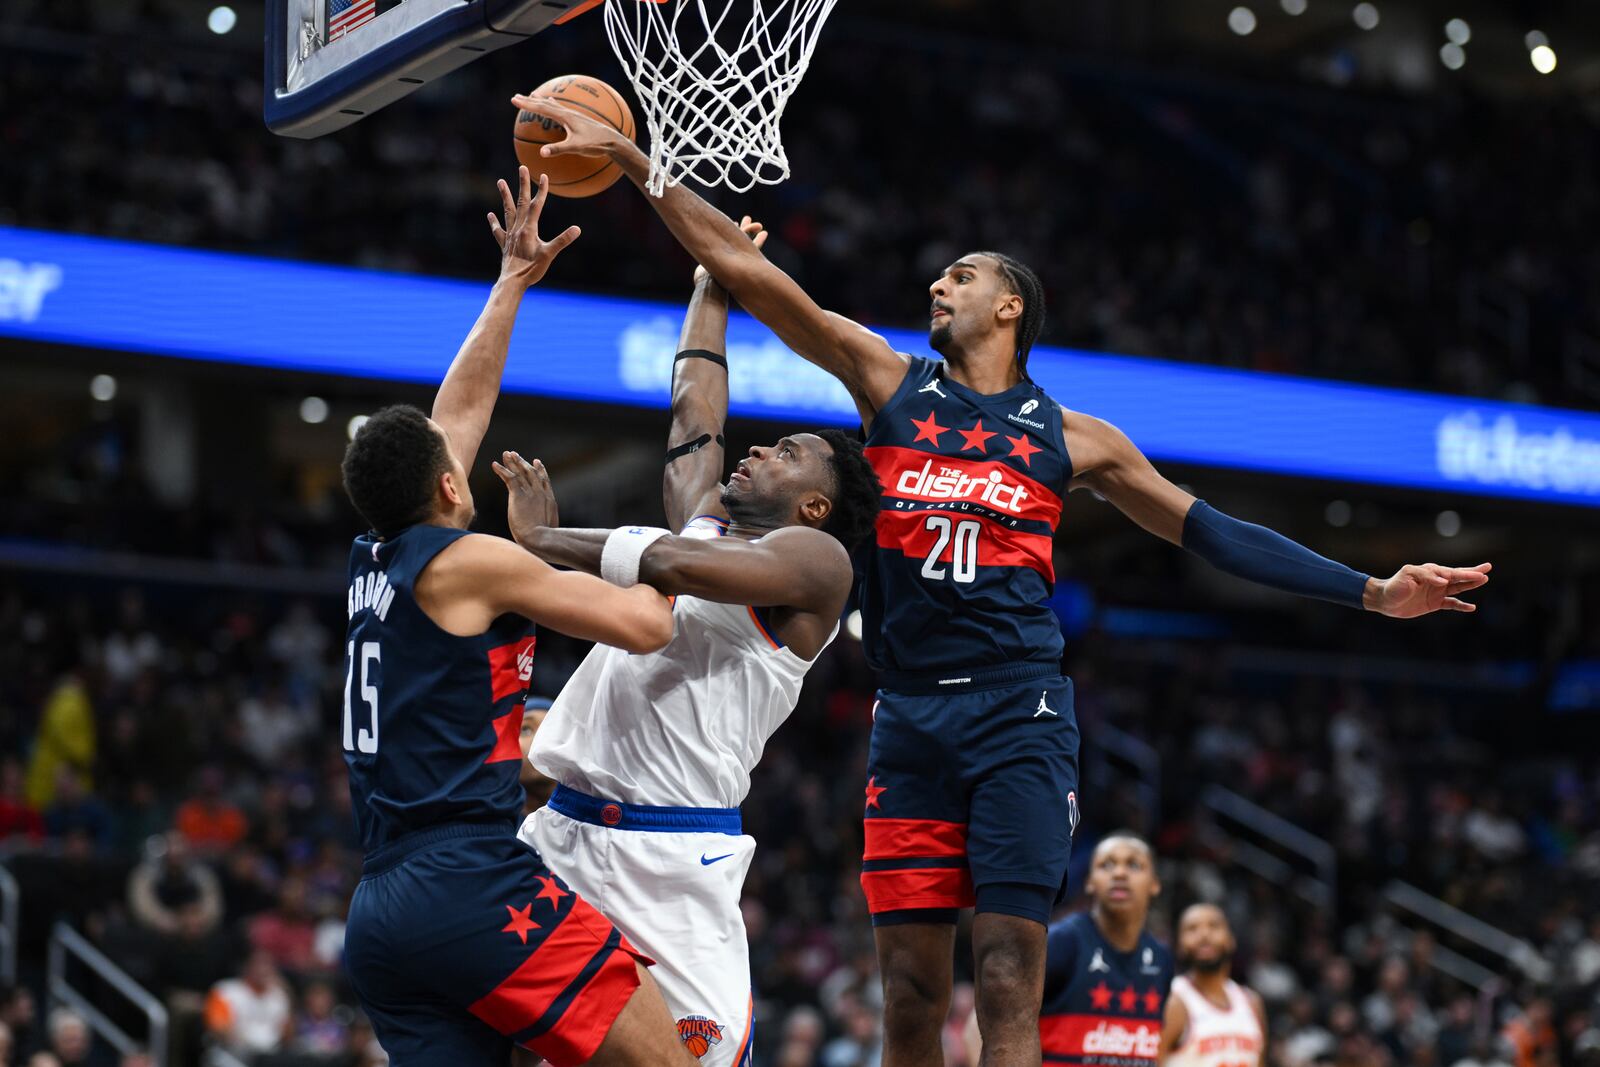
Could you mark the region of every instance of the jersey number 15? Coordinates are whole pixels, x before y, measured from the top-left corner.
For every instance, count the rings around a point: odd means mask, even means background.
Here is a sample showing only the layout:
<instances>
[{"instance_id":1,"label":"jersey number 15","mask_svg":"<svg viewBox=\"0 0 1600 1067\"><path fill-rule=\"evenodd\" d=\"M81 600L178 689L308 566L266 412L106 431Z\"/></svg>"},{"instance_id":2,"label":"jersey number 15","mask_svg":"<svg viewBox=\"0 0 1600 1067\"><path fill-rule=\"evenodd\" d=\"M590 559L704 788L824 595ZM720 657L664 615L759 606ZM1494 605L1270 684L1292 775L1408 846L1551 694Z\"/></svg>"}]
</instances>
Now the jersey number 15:
<instances>
[{"instance_id":1,"label":"jersey number 15","mask_svg":"<svg viewBox=\"0 0 1600 1067\"><path fill-rule=\"evenodd\" d=\"M362 642L357 657L357 644L352 641L347 648L347 674L344 690L343 717L343 748L347 751L358 751L371 754L378 751L379 725L378 691L372 667L376 663L381 671L381 656L379 643L375 641ZM358 658L360 662L359 673L361 698L367 706L370 716L370 728L354 729L352 709L353 699L352 686L356 679Z\"/></svg>"},{"instance_id":2,"label":"jersey number 15","mask_svg":"<svg viewBox=\"0 0 1600 1067\"><path fill-rule=\"evenodd\" d=\"M981 524L974 520L953 521L949 516L931 515L925 519L925 528L935 534L936 540L920 571L924 577L936 580L943 580L948 572L940 560L947 547L951 547L951 561L949 572L954 581L960 583L972 583L976 577L978 546Z\"/></svg>"}]
</instances>

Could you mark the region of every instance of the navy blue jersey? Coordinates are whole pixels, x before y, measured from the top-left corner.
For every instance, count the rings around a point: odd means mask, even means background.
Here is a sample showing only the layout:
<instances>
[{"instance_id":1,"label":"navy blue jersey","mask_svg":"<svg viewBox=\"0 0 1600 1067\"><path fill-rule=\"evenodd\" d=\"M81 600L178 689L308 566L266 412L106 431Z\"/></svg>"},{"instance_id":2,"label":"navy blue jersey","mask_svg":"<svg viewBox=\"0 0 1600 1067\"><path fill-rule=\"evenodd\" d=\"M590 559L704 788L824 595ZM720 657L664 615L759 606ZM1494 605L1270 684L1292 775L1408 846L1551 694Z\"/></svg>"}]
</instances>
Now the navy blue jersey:
<instances>
[{"instance_id":1,"label":"navy blue jersey","mask_svg":"<svg viewBox=\"0 0 1600 1067\"><path fill-rule=\"evenodd\" d=\"M1108 943L1088 913L1079 912L1052 925L1048 930L1046 972L1040 1027L1043 1060L1047 1063L1103 1065L1107 1067L1156 1067L1165 1003L1175 973L1170 951L1145 932L1133 952L1119 952Z\"/></svg>"},{"instance_id":2,"label":"navy blue jersey","mask_svg":"<svg viewBox=\"0 0 1600 1067\"><path fill-rule=\"evenodd\" d=\"M1054 587L1053 540L1071 473L1058 404L1028 380L996 395L981 395L945 377L941 362L913 356L906 379L872 421L864 449L884 486L874 548L867 550L860 595L865 653L878 671L932 672L1027 662L1059 663L1063 646L1058 622L1047 601Z\"/></svg>"},{"instance_id":3,"label":"navy blue jersey","mask_svg":"<svg viewBox=\"0 0 1600 1067\"><path fill-rule=\"evenodd\" d=\"M531 674L535 640L530 622L518 616L502 616L483 634L466 638L449 634L432 621L414 601L415 582L432 558L468 532L452 528L418 524L385 541L366 534L354 540L349 567L347 650L343 724L343 745L359 834L368 853L410 832L445 823L505 820L509 827L520 817L525 796L519 780L521 754L519 740L523 703Z\"/></svg>"}]
</instances>

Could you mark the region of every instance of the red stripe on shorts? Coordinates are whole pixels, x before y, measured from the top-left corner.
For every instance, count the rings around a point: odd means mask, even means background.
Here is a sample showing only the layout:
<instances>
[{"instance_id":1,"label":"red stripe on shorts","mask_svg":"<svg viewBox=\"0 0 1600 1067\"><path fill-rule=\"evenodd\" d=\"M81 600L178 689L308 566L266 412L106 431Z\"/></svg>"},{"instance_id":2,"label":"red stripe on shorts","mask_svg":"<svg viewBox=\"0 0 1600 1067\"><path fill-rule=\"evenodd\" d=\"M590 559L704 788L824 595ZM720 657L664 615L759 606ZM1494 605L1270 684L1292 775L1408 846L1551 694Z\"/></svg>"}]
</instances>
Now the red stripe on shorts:
<instances>
[{"instance_id":1,"label":"red stripe on shorts","mask_svg":"<svg viewBox=\"0 0 1600 1067\"><path fill-rule=\"evenodd\" d=\"M571 1002L553 1027L544 1034L528 1042L527 1046L554 1067L575 1067L592 1059L617 1018L640 984L635 958L625 939Z\"/></svg>"},{"instance_id":2,"label":"red stripe on shorts","mask_svg":"<svg viewBox=\"0 0 1600 1067\"><path fill-rule=\"evenodd\" d=\"M865 845L863 860L967 856L967 824L939 820L871 817L864 820Z\"/></svg>"},{"instance_id":3,"label":"red stripe on shorts","mask_svg":"<svg viewBox=\"0 0 1600 1067\"><path fill-rule=\"evenodd\" d=\"M975 896L970 871L965 866L958 868L934 868L863 871L861 882L871 913L915 909L965 908L975 905Z\"/></svg>"},{"instance_id":4,"label":"red stripe on shorts","mask_svg":"<svg viewBox=\"0 0 1600 1067\"><path fill-rule=\"evenodd\" d=\"M535 1024L605 945L612 932L612 924L580 898L575 898L571 910L516 970L488 994L469 1007L470 1012L500 1033L508 1036ZM559 1030L584 999L582 992L554 1029ZM633 960L624 947L621 958L627 961L628 974L633 974ZM600 1033L601 1038L615 1016L615 1011L605 1021ZM610 959L602 966L601 975L610 964Z\"/></svg>"}]
</instances>

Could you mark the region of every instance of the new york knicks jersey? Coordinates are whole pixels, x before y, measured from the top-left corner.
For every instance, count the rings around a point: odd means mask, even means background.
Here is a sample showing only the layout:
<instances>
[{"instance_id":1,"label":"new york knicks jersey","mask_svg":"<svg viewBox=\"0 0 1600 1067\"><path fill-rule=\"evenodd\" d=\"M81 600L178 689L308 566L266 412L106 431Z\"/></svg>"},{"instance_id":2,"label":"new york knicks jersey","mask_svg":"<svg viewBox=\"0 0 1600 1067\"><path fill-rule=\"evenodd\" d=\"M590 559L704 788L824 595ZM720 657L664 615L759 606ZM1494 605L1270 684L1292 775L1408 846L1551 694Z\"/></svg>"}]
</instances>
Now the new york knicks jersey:
<instances>
[{"instance_id":1,"label":"new york knicks jersey","mask_svg":"<svg viewBox=\"0 0 1600 1067\"><path fill-rule=\"evenodd\" d=\"M429 561L468 531L418 524L385 541L366 534L354 540L349 563L348 618L342 739L358 832L368 853L405 834L447 822L505 821L508 832L521 814L525 794L519 783L521 711L531 673L535 640L530 622L518 616L502 616L482 635L461 638L440 629L415 602L415 583Z\"/></svg>"},{"instance_id":2,"label":"new york knicks jersey","mask_svg":"<svg viewBox=\"0 0 1600 1067\"><path fill-rule=\"evenodd\" d=\"M1088 913L1078 912L1052 925L1048 931L1046 968L1040 1030L1044 1059L1049 1063L1101 1065L1105 1067L1156 1067L1166 1000L1175 969L1170 951L1145 932L1132 952L1119 952L1108 943Z\"/></svg>"},{"instance_id":3,"label":"new york knicks jersey","mask_svg":"<svg viewBox=\"0 0 1600 1067\"><path fill-rule=\"evenodd\" d=\"M679 595L673 599L674 633L669 645L657 652L640 656L599 644L589 653L558 696L535 738L530 757L535 767L553 780L580 792L630 804L703 808L737 808L748 791L751 771L760 760L767 740L792 712L810 663L775 639L760 609ZM687 537L720 537L726 523L700 516L684 532Z\"/></svg>"},{"instance_id":4,"label":"new york knicks jersey","mask_svg":"<svg viewBox=\"0 0 1600 1067\"><path fill-rule=\"evenodd\" d=\"M1029 662L1059 663L1063 644L1057 619L1047 603L1054 584L1053 538L1072 471L1063 436L1061 408L1029 380L996 395L981 395L944 376L941 362L914 356L904 382L871 422L864 448L884 487L874 546L865 550L860 595L865 653L879 672L928 672Z\"/></svg>"},{"instance_id":5,"label":"new york knicks jersey","mask_svg":"<svg viewBox=\"0 0 1600 1067\"><path fill-rule=\"evenodd\" d=\"M1225 983L1226 1008L1219 1007L1210 1001L1187 976L1179 976L1172 984L1172 993L1180 997L1187 1012L1187 1025L1178 1047L1169 1061L1175 1067L1260 1067L1265 1043L1259 1018L1243 988L1230 979Z\"/></svg>"}]
</instances>

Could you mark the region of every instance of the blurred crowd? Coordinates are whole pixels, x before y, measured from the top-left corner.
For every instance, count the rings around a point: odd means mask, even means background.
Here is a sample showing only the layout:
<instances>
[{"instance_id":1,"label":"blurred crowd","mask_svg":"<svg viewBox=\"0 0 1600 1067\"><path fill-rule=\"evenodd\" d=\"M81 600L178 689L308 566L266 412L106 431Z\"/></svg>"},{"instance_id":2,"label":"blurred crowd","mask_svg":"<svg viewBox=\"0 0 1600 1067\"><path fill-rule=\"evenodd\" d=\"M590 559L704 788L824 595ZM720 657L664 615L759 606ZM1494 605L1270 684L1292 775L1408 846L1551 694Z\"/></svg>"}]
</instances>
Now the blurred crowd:
<instances>
[{"instance_id":1,"label":"blurred crowd","mask_svg":"<svg viewBox=\"0 0 1600 1067\"><path fill-rule=\"evenodd\" d=\"M1506 752L1483 699L1313 680L1268 684L1222 669L1217 648L1188 647L1152 683L1142 642L1108 641L1091 629L1068 654L1080 695L1087 805L1072 884L1097 835L1126 824L1151 832L1165 888L1152 923L1164 938L1181 906L1201 898L1223 904L1241 936L1237 972L1264 995L1270 1011L1273 1065L1536 1067L1600 1062L1600 927L1591 904L1600 892L1600 767L1592 753ZM0 752L0 767L0 846L23 889L23 983L0 1008L0 1065L132 1067L65 1007L43 1016L36 1000L44 940L54 920L70 922L170 1008L176 1060L315 1067L383 1061L339 971L345 907L360 869L337 733L339 618L320 603L189 590L49 586L19 579L0 586ZM844 639L815 666L796 715L769 748L743 812L760 845L743 902L758 989L757 1060L781 1067L876 1067L882 999L859 885L861 784L870 719L870 676L855 642ZM1331 905L1248 871L1198 799L1220 784L1334 843L1339 857ZM1500 978L1479 991L1437 967L1441 955L1477 950L1384 904L1381 889L1399 878L1521 938L1548 967L1534 978L1504 959L1476 957ZM1148 739L1162 757L1155 811L1127 773L1098 774L1097 731L1114 728ZM553 692L582 648L558 638L542 643L536 687ZM970 963L959 961L946 1063L966 1064L958 1036L971 1007ZM137 1034L135 1022L83 972L80 988Z\"/></svg>"},{"instance_id":2,"label":"blurred crowd","mask_svg":"<svg viewBox=\"0 0 1600 1067\"><path fill-rule=\"evenodd\" d=\"M928 285L955 256L972 248L1001 247L1035 266L1052 302L1046 341L1115 352L1585 406L1600 403L1566 367L1573 352L1600 364L1600 264L1587 237L1600 221L1600 135L1580 103L1556 98L1505 102L1444 94L1402 99L1268 82L1107 69L1004 46L988 49L857 30L840 17L784 118L794 178L780 187L718 201L734 214L753 212L777 235L767 251L827 306L874 324L922 326ZM0 222L397 269L487 278L494 259L481 217L495 202L492 181L511 172L509 93L539 79L528 71L584 70L623 82L600 34L561 32L486 58L351 128L310 142L270 136L261 125L260 59L229 38L218 53L162 49L159 60L122 39L52 38L53 48L0 50L0 85L9 100L51 100L52 107L8 109L1 130ZM685 259L637 193L617 189L595 200L554 204L552 220L581 222L585 233L551 279L558 286L682 298ZM23 25L76 31L72 3L26 8ZM888 90L862 91L855 73L866 68Z\"/></svg>"}]
</instances>

